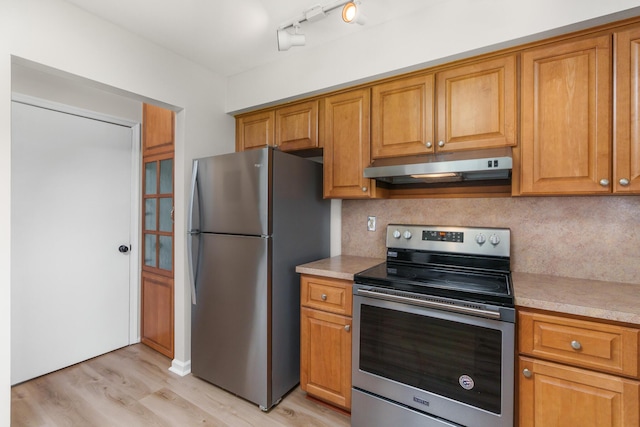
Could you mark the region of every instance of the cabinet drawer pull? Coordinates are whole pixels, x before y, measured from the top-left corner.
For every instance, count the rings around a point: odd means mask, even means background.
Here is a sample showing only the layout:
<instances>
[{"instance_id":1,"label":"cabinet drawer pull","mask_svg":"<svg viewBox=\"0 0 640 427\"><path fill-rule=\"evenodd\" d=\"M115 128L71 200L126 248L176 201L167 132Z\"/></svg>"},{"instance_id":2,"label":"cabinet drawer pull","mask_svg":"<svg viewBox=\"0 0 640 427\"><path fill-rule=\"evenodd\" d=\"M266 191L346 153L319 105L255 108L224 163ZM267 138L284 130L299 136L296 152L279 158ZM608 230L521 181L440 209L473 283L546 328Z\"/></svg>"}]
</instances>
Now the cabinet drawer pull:
<instances>
[{"instance_id":1,"label":"cabinet drawer pull","mask_svg":"<svg viewBox=\"0 0 640 427\"><path fill-rule=\"evenodd\" d=\"M575 340L571 342L571 347L576 350L580 350L581 348L581 343L578 341Z\"/></svg>"},{"instance_id":2,"label":"cabinet drawer pull","mask_svg":"<svg viewBox=\"0 0 640 427\"><path fill-rule=\"evenodd\" d=\"M604 178L600 180L599 183L601 186L605 187L609 185L609 180Z\"/></svg>"},{"instance_id":3,"label":"cabinet drawer pull","mask_svg":"<svg viewBox=\"0 0 640 427\"><path fill-rule=\"evenodd\" d=\"M351 326L349 325L345 325L344 330L345 328L345 331L349 332L351 328Z\"/></svg>"},{"instance_id":4,"label":"cabinet drawer pull","mask_svg":"<svg viewBox=\"0 0 640 427\"><path fill-rule=\"evenodd\" d=\"M322 300L325 301L327 300L327 296L326 294L322 294L321 297Z\"/></svg>"},{"instance_id":5,"label":"cabinet drawer pull","mask_svg":"<svg viewBox=\"0 0 640 427\"><path fill-rule=\"evenodd\" d=\"M630 182L629 180L625 178L621 178L619 181L619 184L622 186L628 186Z\"/></svg>"},{"instance_id":6,"label":"cabinet drawer pull","mask_svg":"<svg viewBox=\"0 0 640 427\"><path fill-rule=\"evenodd\" d=\"M523 371L523 373L524 377L529 378L533 377L532 376L532 372L528 369L526 367Z\"/></svg>"}]
</instances>

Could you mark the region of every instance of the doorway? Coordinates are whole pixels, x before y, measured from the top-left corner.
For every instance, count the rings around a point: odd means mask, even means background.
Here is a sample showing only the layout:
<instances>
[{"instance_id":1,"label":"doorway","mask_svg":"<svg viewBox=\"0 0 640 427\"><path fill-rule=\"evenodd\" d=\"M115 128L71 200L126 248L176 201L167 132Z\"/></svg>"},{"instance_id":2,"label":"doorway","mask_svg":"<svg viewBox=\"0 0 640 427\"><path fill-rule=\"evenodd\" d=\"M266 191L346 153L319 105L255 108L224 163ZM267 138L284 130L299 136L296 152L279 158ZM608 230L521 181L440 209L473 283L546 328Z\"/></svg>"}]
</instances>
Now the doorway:
<instances>
[{"instance_id":1,"label":"doorway","mask_svg":"<svg viewBox=\"0 0 640 427\"><path fill-rule=\"evenodd\" d=\"M11 383L16 384L138 341L138 248L139 186L139 125L68 107L18 97L12 104L12 212Z\"/></svg>"}]
</instances>

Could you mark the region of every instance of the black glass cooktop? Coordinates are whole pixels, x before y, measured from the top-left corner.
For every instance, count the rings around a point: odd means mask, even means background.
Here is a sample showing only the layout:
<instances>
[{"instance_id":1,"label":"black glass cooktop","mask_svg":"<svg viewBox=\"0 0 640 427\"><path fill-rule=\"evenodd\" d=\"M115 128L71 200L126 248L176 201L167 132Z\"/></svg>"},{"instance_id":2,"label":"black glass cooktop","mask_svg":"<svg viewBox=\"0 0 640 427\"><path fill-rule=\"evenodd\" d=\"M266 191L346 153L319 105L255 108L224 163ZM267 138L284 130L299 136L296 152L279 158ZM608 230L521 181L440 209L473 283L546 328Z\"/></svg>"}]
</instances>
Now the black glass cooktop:
<instances>
[{"instance_id":1,"label":"black glass cooktop","mask_svg":"<svg viewBox=\"0 0 640 427\"><path fill-rule=\"evenodd\" d=\"M510 272L500 272L465 270L443 266L432 266L410 265L388 261L355 275L355 283L390 288L427 295L431 295L485 303L493 303L512 307L514 303L510 276Z\"/></svg>"}]
</instances>

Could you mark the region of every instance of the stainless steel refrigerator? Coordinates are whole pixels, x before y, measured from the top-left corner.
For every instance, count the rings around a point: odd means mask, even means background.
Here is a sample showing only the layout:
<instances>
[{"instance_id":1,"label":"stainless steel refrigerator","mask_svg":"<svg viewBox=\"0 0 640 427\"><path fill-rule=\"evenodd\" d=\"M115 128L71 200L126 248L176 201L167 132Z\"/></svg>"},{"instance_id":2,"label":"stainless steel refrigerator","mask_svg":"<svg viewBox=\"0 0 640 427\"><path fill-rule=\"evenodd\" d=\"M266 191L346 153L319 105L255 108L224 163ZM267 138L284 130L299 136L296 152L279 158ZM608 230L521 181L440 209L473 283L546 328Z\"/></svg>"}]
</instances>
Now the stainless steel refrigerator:
<instances>
[{"instance_id":1,"label":"stainless steel refrigerator","mask_svg":"<svg viewBox=\"0 0 640 427\"><path fill-rule=\"evenodd\" d=\"M194 160L188 246L192 281L191 371L195 375L234 394L259 405L262 410L268 410L299 383L300 311L300 287L295 265L329 256L330 222L330 202L322 199L322 165L313 161L269 148L264 148Z\"/></svg>"}]
</instances>

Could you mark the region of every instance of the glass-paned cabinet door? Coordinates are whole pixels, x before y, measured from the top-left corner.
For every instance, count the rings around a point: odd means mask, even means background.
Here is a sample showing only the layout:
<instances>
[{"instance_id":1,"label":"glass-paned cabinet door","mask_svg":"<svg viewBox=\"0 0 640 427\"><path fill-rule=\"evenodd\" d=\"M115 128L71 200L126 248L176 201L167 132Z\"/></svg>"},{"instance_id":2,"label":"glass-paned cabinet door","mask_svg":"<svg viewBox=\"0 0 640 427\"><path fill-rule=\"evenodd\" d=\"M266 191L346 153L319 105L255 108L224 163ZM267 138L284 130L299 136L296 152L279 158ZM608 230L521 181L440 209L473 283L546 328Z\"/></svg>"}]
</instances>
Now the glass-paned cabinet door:
<instances>
[{"instance_id":1,"label":"glass-paned cabinet door","mask_svg":"<svg viewBox=\"0 0 640 427\"><path fill-rule=\"evenodd\" d=\"M143 204L144 213L143 220L143 245L143 268L166 273L173 272L173 216L174 212L173 175L173 158L145 162L144 169L143 195L144 199Z\"/></svg>"}]
</instances>

